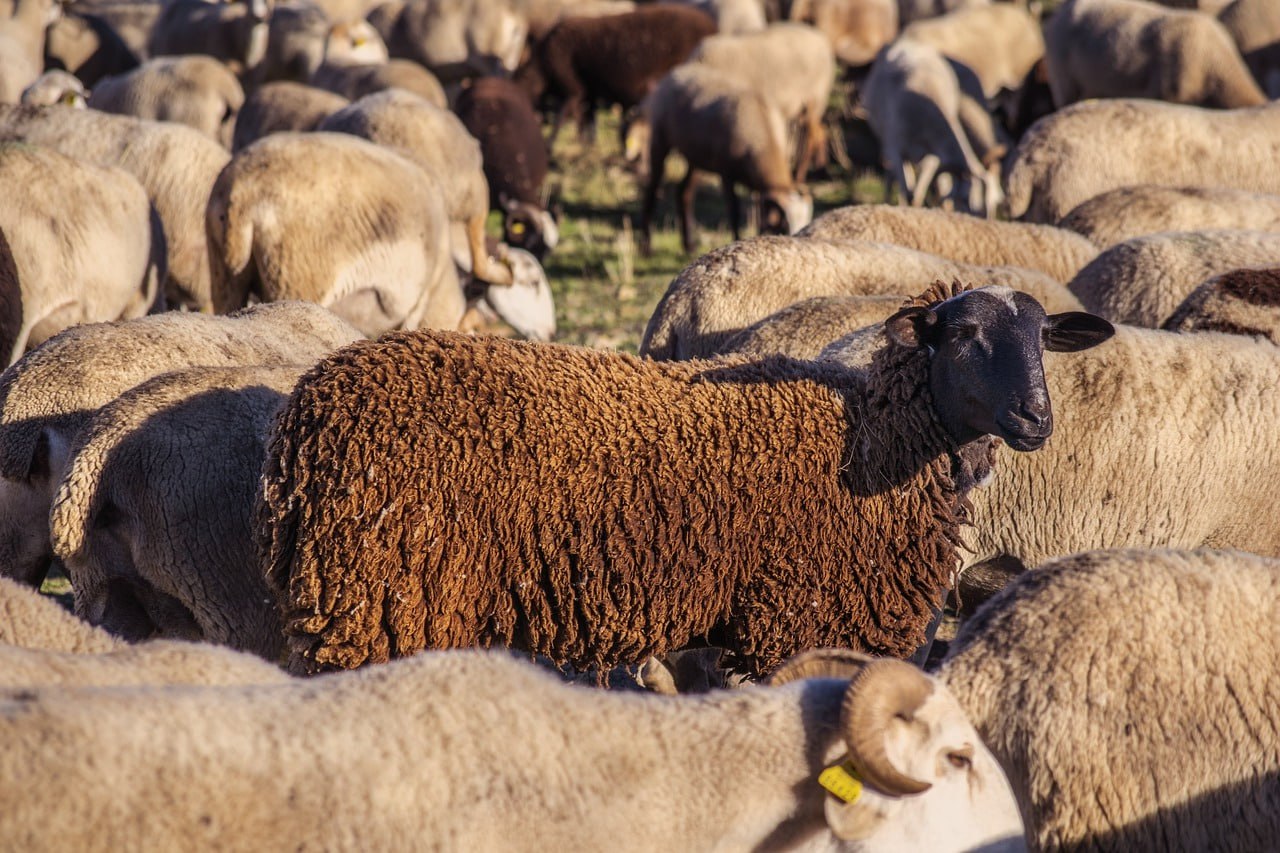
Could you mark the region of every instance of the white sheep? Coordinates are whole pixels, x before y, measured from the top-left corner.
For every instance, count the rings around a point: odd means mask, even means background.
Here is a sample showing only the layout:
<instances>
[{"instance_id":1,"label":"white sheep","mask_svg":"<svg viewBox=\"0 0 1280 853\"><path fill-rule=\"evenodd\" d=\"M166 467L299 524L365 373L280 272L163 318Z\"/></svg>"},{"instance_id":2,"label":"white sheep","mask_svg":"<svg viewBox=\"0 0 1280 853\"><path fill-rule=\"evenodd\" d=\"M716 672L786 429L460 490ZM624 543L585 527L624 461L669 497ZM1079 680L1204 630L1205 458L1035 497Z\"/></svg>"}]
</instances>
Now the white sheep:
<instances>
[{"instance_id":1,"label":"white sheep","mask_svg":"<svg viewBox=\"0 0 1280 853\"><path fill-rule=\"evenodd\" d=\"M390 4L386 14L368 17L378 29L393 57L412 60L426 67L444 82L453 82L464 77L482 74L503 74L515 71L525 46L528 21L522 0L413 0L405 3Z\"/></svg>"},{"instance_id":2,"label":"white sheep","mask_svg":"<svg viewBox=\"0 0 1280 853\"><path fill-rule=\"evenodd\" d=\"M1163 329L1178 332L1214 331L1235 334L1264 336L1274 344L1280 343L1280 270L1274 267L1265 269L1246 269L1234 270L1207 280L1193 290L1162 325Z\"/></svg>"},{"instance_id":3,"label":"white sheep","mask_svg":"<svg viewBox=\"0 0 1280 853\"><path fill-rule=\"evenodd\" d=\"M308 365L194 368L166 373L142 383L101 408L78 433L48 515L54 554L72 582L77 615L131 641L153 636L214 642L277 660L284 637L274 603L257 568L251 535L251 516L269 425Z\"/></svg>"},{"instance_id":4,"label":"white sheep","mask_svg":"<svg viewBox=\"0 0 1280 853\"><path fill-rule=\"evenodd\" d=\"M6 324L0 336L0 356L6 365L70 325L137 317L165 306L161 285L165 276L164 237L143 188L127 172L81 163L48 149L12 143L0 145L0 195L7 200L0 208L0 230L4 233L16 272L16 292L5 293L4 301L20 306L21 325Z\"/></svg>"},{"instance_id":5,"label":"white sheep","mask_svg":"<svg viewBox=\"0 0 1280 853\"><path fill-rule=\"evenodd\" d=\"M951 201L964 210L993 216L1001 197L996 167L1005 147L997 141L993 124L981 101L981 91L964 92L955 68L936 48L903 37L878 54L864 85L862 96L870 125L881 142L881 155L887 170L887 179L897 186L902 200L918 207L922 205L937 175L948 175L955 181Z\"/></svg>"},{"instance_id":6,"label":"white sheep","mask_svg":"<svg viewBox=\"0 0 1280 853\"><path fill-rule=\"evenodd\" d=\"M247 82L254 80L266 55L269 33L270 0L248 0L220 3L208 3L203 0L171 0L163 5L160 14L150 29L145 54L151 56L201 54L211 56L227 64L236 75Z\"/></svg>"},{"instance_id":7,"label":"white sheep","mask_svg":"<svg viewBox=\"0 0 1280 853\"><path fill-rule=\"evenodd\" d=\"M108 652L124 648L124 641L76 617L51 597L40 594L29 587L0 575L0 646L76 654Z\"/></svg>"},{"instance_id":8,"label":"white sheep","mask_svg":"<svg viewBox=\"0 0 1280 853\"><path fill-rule=\"evenodd\" d=\"M814 296L853 295L907 295L940 279L1002 284L1033 295L1051 314L1081 309L1080 302L1063 285L1036 271L1012 267L984 267L962 264L899 246L865 241L830 242L811 238L759 237L709 252L686 267L670 284L646 326L639 352L659 360L681 360L704 357L720 351L728 339L752 324L795 302Z\"/></svg>"},{"instance_id":9,"label":"white sheep","mask_svg":"<svg viewBox=\"0 0 1280 853\"><path fill-rule=\"evenodd\" d=\"M116 166L133 175L143 187L162 221L168 250L166 300L170 307L184 306L209 311L209 263L204 230L204 212L214 180L229 158L227 150L198 132L182 125L105 114L95 110L26 107L0 108L0 140L16 140L53 148L65 155L101 166Z\"/></svg>"},{"instance_id":10,"label":"white sheep","mask_svg":"<svg viewBox=\"0 0 1280 853\"><path fill-rule=\"evenodd\" d=\"M142 835L154 846L228 846L384 849L406 844L474 850L586 849L621 844L633 850L749 850L777 844L804 849L986 851L1009 853L1025 849L1020 817L1003 774L951 697L934 679L896 661L847 661L836 678L822 655L798 659L788 683L688 698L587 690L497 652L461 651L429 654L360 672L335 674L303 682L248 686L9 690L0 701L0 797L0 840L7 846L103 850L133 843ZM93 822L59 819L60 809L96 816Z\"/></svg>"},{"instance_id":11,"label":"white sheep","mask_svg":"<svg viewBox=\"0 0 1280 853\"><path fill-rule=\"evenodd\" d=\"M290 81L277 81L262 85L248 96L236 120L231 146L234 153L238 152L255 141L272 133L312 130L327 117L350 103L345 97L323 89Z\"/></svg>"},{"instance_id":12,"label":"white sheep","mask_svg":"<svg viewBox=\"0 0 1280 853\"><path fill-rule=\"evenodd\" d=\"M420 167L433 188L431 192L442 200L448 220L453 255L460 260L467 258L472 276L493 285L508 286L513 282L511 268L490 258L485 249L485 223L489 210L489 187L484 172L480 145L456 115L407 92L393 89L368 95L328 117L318 125L318 130L351 135L366 139L398 154Z\"/></svg>"},{"instance_id":13,"label":"white sheep","mask_svg":"<svg viewBox=\"0 0 1280 853\"><path fill-rule=\"evenodd\" d=\"M1280 19L1280 7L1269 0L1235 0L1226 4L1218 13L1219 20L1232 36L1246 64L1259 84L1270 98L1280 97Z\"/></svg>"},{"instance_id":14,"label":"white sheep","mask_svg":"<svg viewBox=\"0 0 1280 853\"><path fill-rule=\"evenodd\" d=\"M1229 33L1215 18L1196 11L1171 10L1145 0L1067 0L1048 20L1045 30L1046 55L1050 87L1059 108L1089 98L1149 98L1204 107L1234 108L1266 104L1266 96L1254 80Z\"/></svg>"},{"instance_id":15,"label":"white sheep","mask_svg":"<svg viewBox=\"0 0 1280 853\"><path fill-rule=\"evenodd\" d=\"M106 112L134 116L139 118L177 122L191 127L229 148L234 124L246 96L239 82L227 67L212 57L196 55L153 59L122 75L103 79L97 83L89 97L88 107Z\"/></svg>"},{"instance_id":16,"label":"white sheep","mask_svg":"<svg viewBox=\"0 0 1280 853\"><path fill-rule=\"evenodd\" d=\"M0 17L0 104L18 104L23 91L39 77L44 68L44 51L47 28L57 20L61 13L61 3L56 0L15 0L11 16Z\"/></svg>"},{"instance_id":17,"label":"white sheep","mask_svg":"<svg viewBox=\"0 0 1280 853\"><path fill-rule=\"evenodd\" d=\"M1262 166L1280 160L1280 104L1234 110L1215 110L1136 99L1115 99L1076 103L1037 122L1016 146L1005 175L1010 216L1033 222L1056 223L1080 203L1111 189L1144 184L1177 187L1216 187L1280 194L1280 174Z\"/></svg>"},{"instance_id":18,"label":"white sheep","mask_svg":"<svg viewBox=\"0 0 1280 853\"><path fill-rule=\"evenodd\" d=\"M1135 238L1107 249L1080 271L1067 286L1088 310L1116 322L1155 328L1165 322L1181 302L1201 283L1211 277L1237 268L1280 264L1280 233L1226 230L1164 232Z\"/></svg>"},{"instance_id":19,"label":"white sheep","mask_svg":"<svg viewBox=\"0 0 1280 853\"><path fill-rule=\"evenodd\" d=\"M789 123L801 123L803 127L803 146L800 150L794 174L797 182L803 181L811 164L820 167L825 165L827 141L823 120L836 72L835 54L826 37L814 27L804 24L782 22L773 24L756 32L738 35L712 35L701 41L687 61L714 67L741 80L775 104Z\"/></svg>"},{"instance_id":20,"label":"white sheep","mask_svg":"<svg viewBox=\"0 0 1280 853\"><path fill-rule=\"evenodd\" d=\"M1018 90L1035 64L1045 55L1045 45L1038 19L1016 3L999 2L967 5L941 16L916 21L903 29L901 37L930 45L949 58L964 64L976 74L988 101L994 100L1002 90Z\"/></svg>"},{"instance_id":21,"label":"white sheep","mask_svg":"<svg viewBox=\"0 0 1280 853\"><path fill-rule=\"evenodd\" d=\"M325 309L304 303L261 305L224 318L191 313L171 313L114 323L81 325L62 332L0 375L0 573L37 585L44 575L53 556L48 527L49 509L80 429L98 409L128 389L160 373L184 367L306 363L360 337L358 332Z\"/></svg>"},{"instance_id":22,"label":"white sheep","mask_svg":"<svg viewBox=\"0 0 1280 853\"><path fill-rule=\"evenodd\" d=\"M869 65L881 49L893 41L899 33L898 0L793 0L787 16L790 20L812 25L827 36L840 62L852 68Z\"/></svg>"},{"instance_id":23,"label":"white sheep","mask_svg":"<svg viewBox=\"0 0 1280 853\"><path fill-rule=\"evenodd\" d=\"M59 104L76 108L87 108L88 89L75 76L65 71L54 69L45 72L23 91L20 102L25 105L38 106L48 106Z\"/></svg>"},{"instance_id":24,"label":"white sheep","mask_svg":"<svg viewBox=\"0 0 1280 853\"><path fill-rule=\"evenodd\" d=\"M1032 567L1052 558L1094 548L1131 547L1232 547L1280 557L1280 531L1272 520L1280 496L1280 450L1270 436L1280 414L1280 347L1248 337L1216 333L1182 334L1117 325L1115 337L1106 346L1066 360L1046 356L1045 369L1055 420L1055 434L1037 454L998 453L995 464L999 474L987 488L974 490L966 566L1002 557Z\"/></svg>"},{"instance_id":25,"label":"white sheep","mask_svg":"<svg viewBox=\"0 0 1280 853\"><path fill-rule=\"evenodd\" d=\"M651 223L667 157L673 149L684 157L688 167L680 188L679 209L683 248L691 254L695 247L692 204L698 170L719 175L733 239L740 237L740 210L735 185L739 183L758 195L758 220L761 233L793 233L808 223L812 215L812 198L798 188L790 171L785 120L780 110L769 98L728 72L703 64L684 64L664 77L640 106L641 119L633 124L631 133L648 133L647 155L640 170L646 179L639 238L642 253L649 254Z\"/></svg>"},{"instance_id":26,"label":"white sheep","mask_svg":"<svg viewBox=\"0 0 1280 853\"><path fill-rule=\"evenodd\" d=\"M859 240L891 243L964 263L1022 267L1040 271L1063 283L1070 281L1083 267L1097 256L1099 250L1091 241L1063 228L1021 223L991 221L947 211L886 205L852 205L827 212L799 232L798 236L830 240Z\"/></svg>"},{"instance_id":27,"label":"white sheep","mask_svg":"<svg viewBox=\"0 0 1280 853\"><path fill-rule=\"evenodd\" d=\"M1280 838L1280 813L1274 808L1280 749L1273 713L1280 702L1280 648L1275 641L1280 611L1280 562L1236 551L1120 551L1084 553L1054 561L1022 576L963 625L939 673L1006 771L1027 822L1028 840L1034 849L1199 851L1212 849L1267 850Z\"/></svg>"},{"instance_id":28,"label":"white sheep","mask_svg":"<svg viewBox=\"0 0 1280 853\"><path fill-rule=\"evenodd\" d=\"M1204 230L1246 230L1280 232L1280 195L1214 187L1175 187L1138 185L1124 187L1099 194L1076 206L1058 223L1060 227L1079 233L1104 249L1134 238L1161 232Z\"/></svg>"}]
</instances>

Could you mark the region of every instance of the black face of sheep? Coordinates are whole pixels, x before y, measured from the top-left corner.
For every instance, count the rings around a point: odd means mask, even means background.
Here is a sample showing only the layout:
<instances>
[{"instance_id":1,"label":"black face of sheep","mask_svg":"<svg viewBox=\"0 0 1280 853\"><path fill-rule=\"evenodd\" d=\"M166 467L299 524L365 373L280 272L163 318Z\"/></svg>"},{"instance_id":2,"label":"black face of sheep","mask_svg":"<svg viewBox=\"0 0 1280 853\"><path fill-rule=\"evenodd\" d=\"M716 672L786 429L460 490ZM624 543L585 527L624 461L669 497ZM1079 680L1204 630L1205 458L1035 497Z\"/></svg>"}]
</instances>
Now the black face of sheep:
<instances>
[{"instance_id":1,"label":"black face of sheep","mask_svg":"<svg viewBox=\"0 0 1280 853\"><path fill-rule=\"evenodd\" d=\"M1114 335L1114 328L1104 319L1079 311L1048 316L1032 297L1000 286L972 291L947 300L931 308L909 307L885 321L885 331L891 340L905 346L927 346L931 354L931 389L940 421L956 441L962 444L990 434L1001 438L1014 450L1029 451L1041 447L1053 431L1052 412L1042 364L1042 351L1073 352L1093 347Z\"/></svg>"}]
</instances>

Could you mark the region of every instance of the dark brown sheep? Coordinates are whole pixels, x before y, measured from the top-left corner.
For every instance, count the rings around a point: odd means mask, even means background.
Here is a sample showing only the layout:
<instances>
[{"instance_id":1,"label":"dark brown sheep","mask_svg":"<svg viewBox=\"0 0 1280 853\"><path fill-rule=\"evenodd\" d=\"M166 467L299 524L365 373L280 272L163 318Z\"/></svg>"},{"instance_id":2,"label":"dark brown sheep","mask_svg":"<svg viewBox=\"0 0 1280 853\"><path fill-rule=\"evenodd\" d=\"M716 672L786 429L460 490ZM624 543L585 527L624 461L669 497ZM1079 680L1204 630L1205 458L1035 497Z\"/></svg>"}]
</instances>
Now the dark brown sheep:
<instances>
[{"instance_id":1,"label":"dark brown sheep","mask_svg":"<svg viewBox=\"0 0 1280 853\"><path fill-rule=\"evenodd\" d=\"M468 131L479 141L490 194L490 209L502 209L504 218L504 243L532 252L541 262L558 241L558 224L542 203L542 189L549 165L539 120L526 94L518 85L504 78L486 77L477 80L461 92L455 105L455 111Z\"/></svg>"},{"instance_id":2,"label":"dark brown sheep","mask_svg":"<svg viewBox=\"0 0 1280 853\"><path fill-rule=\"evenodd\" d=\"M536 104L547 98L561 103L547 145L552 146L562 123L569 118L578 122L580 135L586 133L595 103L618 104L625 109L638 105L662 76L686 59L703 38L716 32L716 24L710 16L689 6L659 3L638 8L632 12L600 17L574 17L561 20L533 49L532 57L514 75Z\"/></svg>"},{"instance_id":3,"label":"dark brown sheep","mask_svg":"<svg viewBox=\"0 0 1280 853\"><path fill-rule=\"evenodd\" d=\"M441 333L393 334L339 351L303 377L277 423L269 445L255 534L264 570L279 600L295 673L350 668L431 648L510 645L582 668L608 669L703 640L728 649L732 666L753 674L770 671L791 654L816 646L839 646L902 657L915 651L959 564L956 549L969 487L988 473L994 433L1020 451L1040 447L1052 428L1040 349L1081 349L1109 337L1110 325L1083 313L1047 316L1033 298L992 287L944 300L942 285L886 322L889 341L865 372L777 357L754 362L655 363L616 353Z\"/></svg>"}]
</instances>

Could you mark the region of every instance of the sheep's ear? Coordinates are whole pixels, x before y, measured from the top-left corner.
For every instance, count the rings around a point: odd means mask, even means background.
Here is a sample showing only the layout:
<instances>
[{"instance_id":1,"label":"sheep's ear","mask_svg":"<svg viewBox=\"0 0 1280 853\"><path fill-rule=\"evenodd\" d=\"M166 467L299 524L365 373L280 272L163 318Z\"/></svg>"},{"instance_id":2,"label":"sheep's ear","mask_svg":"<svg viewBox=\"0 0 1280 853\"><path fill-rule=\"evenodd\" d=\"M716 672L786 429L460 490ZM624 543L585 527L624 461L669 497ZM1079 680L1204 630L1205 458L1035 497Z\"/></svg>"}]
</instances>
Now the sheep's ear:
<instances>
[{"instance_id":1,"label":"sheep's ear","mask_svg":"<svg viewBox=\"0 0 1280 853\"><path fill-rule=\"evenodd\" d=\"M884 321L884 331L890 340L904 347L917 348L924 346L931 331L937 322L937 314L930 309L916 306L902 309Z\"/></svg>"},{"instance_id":2,"label":"sheep's ear","mask_svg":"<svg viewBox=\"0 0 1280 853\"><path fill-rule=\"evenodd\" d=\"M1047 316L1042 332L1045 350L1056 352L1076 352L1096 346L1113 336L1115 332L1113 325L1104 319L1085 312L1067 312Z\"/></svg>"}]
</instances>

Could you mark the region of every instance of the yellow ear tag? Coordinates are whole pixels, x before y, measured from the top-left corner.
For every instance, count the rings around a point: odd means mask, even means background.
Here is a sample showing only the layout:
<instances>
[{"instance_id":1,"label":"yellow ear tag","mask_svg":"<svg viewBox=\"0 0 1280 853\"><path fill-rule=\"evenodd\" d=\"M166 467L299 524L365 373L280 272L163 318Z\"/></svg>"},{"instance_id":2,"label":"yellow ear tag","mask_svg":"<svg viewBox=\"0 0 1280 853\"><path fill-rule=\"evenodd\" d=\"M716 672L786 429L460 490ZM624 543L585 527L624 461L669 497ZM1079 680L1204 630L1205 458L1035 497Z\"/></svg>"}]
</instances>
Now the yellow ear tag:
<instances>
[{"instance_id":1,"label":"yellow ear tag","mask_svg":"<svg viewBox=\"0 0 1280 853\"><path fill-rule=\"evenodd\" d=\"M819 784L835 796L848 803L853 803L860 797L863 787L855 769L849 760L841 764L832 766L824 769L818 778Z\"/></svg>"},{"instance_id":2,"label":"yellow ear tag","mask_svg":"<svg viewBox=\"0 0 1280 853\"><path fill-rule=\"evenodd\" d=\"M518 236L523 234L525 230L525 226L519 222L511 224L510 229L514 235Z\"/></svg>"}]
</instances>

